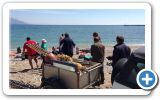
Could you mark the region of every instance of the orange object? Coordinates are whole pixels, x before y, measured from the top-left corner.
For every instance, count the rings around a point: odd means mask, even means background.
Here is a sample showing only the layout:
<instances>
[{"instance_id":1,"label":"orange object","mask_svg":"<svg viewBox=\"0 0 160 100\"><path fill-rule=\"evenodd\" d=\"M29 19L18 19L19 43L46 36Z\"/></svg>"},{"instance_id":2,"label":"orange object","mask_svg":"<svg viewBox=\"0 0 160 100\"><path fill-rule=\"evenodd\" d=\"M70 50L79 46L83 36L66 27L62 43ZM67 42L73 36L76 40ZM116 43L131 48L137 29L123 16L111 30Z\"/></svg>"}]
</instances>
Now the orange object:
<instances>
[{"instance_id":1,"label":"orange object","mask_svg":"<svg viewBox=\"0 0 160 100\"><path fill-rule=\"evenodd\" d=\"M54 54L50 53L45 57L45 60L58 60L56 56Z\"/></svg>"}]
</instances>

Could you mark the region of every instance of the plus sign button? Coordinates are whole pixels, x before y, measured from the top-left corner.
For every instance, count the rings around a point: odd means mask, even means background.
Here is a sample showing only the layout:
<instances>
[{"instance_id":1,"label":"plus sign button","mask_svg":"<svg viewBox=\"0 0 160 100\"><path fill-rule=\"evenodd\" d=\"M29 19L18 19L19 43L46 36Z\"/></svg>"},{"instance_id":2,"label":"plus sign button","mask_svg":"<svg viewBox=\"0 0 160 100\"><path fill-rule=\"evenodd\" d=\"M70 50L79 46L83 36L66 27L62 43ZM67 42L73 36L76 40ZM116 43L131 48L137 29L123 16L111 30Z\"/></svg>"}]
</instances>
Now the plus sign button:
<instances>
[{"instance_id":1,"label":"plus sign button","mask_svg":"<svg viewBox=\"0 0 160 100\"><path fill-rule=\"evenodd\" d=\"M144 69L145 70L142 70L138 73L137 78L138 79L136 79L138 84L141 88L145 90L149 90L155 87L157 83L158 79L157 81L158 77L157 79L157 74L153 71L152 70L148 70Z\"/></svg>"}]
</instances>

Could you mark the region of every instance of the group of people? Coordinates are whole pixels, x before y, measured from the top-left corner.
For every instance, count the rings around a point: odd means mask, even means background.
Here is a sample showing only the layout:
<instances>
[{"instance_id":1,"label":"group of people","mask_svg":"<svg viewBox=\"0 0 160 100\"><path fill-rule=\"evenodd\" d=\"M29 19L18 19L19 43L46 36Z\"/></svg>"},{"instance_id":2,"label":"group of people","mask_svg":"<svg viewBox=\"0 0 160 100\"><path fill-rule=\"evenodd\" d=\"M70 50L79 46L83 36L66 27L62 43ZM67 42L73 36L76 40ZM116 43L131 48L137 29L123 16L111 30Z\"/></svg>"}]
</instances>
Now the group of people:
<instances>
[{"instance_id":1,"label":"group of people","mask_svg":"<svg viewBox=\"0 0 160 100\"><path fill-rule=\"evenodd\" d=\"M115 65L117 61L121 59L122 58L128 58L130 55L131 51L129 47L124 43L124 37L122 36L117 36L116 39L117 44L114 46L113 55L111 56L106 57L108 60L112 60L112 67L114 68ZM100 63L102 63L102 65L103 65L105 57L105 46L103 44L100 37L97 32L94 32L93 35L94 44L92 46L91 44L91 49L92 61ZM104 73L103 69L105 68L101 67L100 70L100 84L103 84L105 79L104 77Z\"/></svg>"},{"instance_id":2,"label":"group of people","mask_svg":"<svg viewBox=\"0 0 160 100\"><path fill-rule=\"evenodd\" d=\"M112 60L112 67L114 68L115 65L118 60L122 58L128 58L130 55L131 51L129 47L124 43L124 37L122 36L117 36L116 39L117 44L114 46L113 55L111 56L106 57L108 60ZM91 46L90 50L92 58L91 60L94 62L101 63L103 65L105 57L105 47L103 44L101 39L98 33L96 32L94 32L93 35L93 39L94 43ZM63 33L59 39L59 49L58 53L54 47L52 47L52 53L55 55L59 53L61 53L67 55L71 57L73 56L73 50L75 46L75 44L73 40L70 37L68 33L65 33L64 35ZM36 62L36 66L38 67L37 54L38 56L37 52L28 47L27 44L37 44L37 42L30 39L32 38L28 37L27 37L23 47L23 52L26 52L28 56L29 63L32 69L33 69L32 58ZM104 76L104 67L101 67L99 73L100 71L100 84L103 84L105 79ZM42 47L45 50L47 50L47 41L44 39L42 39L41 49Z\"/></svg>"},{"instance_id":3,"label":"group of people","mask_svg":"<svg viewBox=\"0 0 160 100\"><path fill-rule=\"evenodd\" d=\"M64 35L63 33L59 39L59 50L56 50L56 49L53 45L52 49L52 53L55 55L59 54L59 53L67 55L71 57L73 56L73 50L75 46L75 44L71 38L70 37L68 33L65 33ZM36 44L40 45L35 41L30 39L32 38L28 37L27 36L26 41L23 46L23 50L22 54L26 54L28 58L29 62L30 65L33 70L33 67L32 58L35 62L38 69L38 62L37 58L39 54L34 50L27 46L27 44ZM45 50L49 49L47 47L47 41L44 39L42 39L42 42L40 47ZM42 57L43 59L43 56Z\"/></svg>"}]
</instances>

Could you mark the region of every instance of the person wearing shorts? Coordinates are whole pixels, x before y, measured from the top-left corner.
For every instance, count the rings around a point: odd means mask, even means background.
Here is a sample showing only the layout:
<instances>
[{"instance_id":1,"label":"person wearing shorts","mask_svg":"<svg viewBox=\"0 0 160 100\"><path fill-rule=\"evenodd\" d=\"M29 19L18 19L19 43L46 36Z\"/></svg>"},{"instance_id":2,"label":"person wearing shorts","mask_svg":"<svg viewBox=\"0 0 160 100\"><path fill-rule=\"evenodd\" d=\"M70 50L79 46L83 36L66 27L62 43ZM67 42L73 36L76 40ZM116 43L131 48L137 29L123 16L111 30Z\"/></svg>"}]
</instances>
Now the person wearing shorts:
<instances>
[{"instance_id":1,"label":"person wearing shorts","mask_svg":"<svg viewBox=\"0 0 160 100\"><path fill-rule=\"evenodd\" d=\"M23 46L23 54L25 52L28 56L29 63L31 67L31 69L33 69L33 65L32 60L33 58L35 62L38 69L38 59L37 61L38 53L37 52L27 46L27 44L37 44L37 42L33 40L32 41L30 37L28 37L27 36L26 41Z\"/></svg>"}]
</instances>

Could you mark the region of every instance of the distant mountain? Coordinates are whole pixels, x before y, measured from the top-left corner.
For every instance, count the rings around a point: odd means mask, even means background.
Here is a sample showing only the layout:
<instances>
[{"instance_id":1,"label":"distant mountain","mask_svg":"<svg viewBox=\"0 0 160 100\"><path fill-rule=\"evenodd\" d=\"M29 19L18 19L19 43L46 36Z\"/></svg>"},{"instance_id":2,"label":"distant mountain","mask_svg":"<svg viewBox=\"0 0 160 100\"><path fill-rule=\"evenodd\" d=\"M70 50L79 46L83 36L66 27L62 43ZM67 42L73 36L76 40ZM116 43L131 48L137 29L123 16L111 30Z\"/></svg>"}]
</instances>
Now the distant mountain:
<instances>
[{"instance_id":1,"label":"distant mountain","mask_svg":"<svg viewBox=\"0 0 160 100\"><path fill-rule=\"evenodd\" d=\"M10 24L28 24L24 22L16 19L11 18L10 20Z\"/></svg>"}]
</instances>

